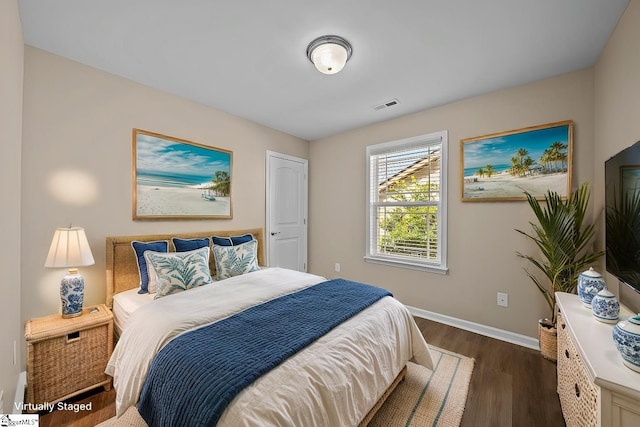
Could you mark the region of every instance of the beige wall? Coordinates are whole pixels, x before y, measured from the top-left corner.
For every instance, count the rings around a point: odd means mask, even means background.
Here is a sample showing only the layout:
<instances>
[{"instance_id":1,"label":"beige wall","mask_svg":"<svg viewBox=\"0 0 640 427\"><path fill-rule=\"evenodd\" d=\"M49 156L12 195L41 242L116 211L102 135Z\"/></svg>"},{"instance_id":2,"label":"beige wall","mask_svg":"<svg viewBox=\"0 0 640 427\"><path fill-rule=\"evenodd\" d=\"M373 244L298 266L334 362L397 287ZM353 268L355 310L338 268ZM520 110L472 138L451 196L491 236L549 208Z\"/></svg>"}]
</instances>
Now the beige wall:
<instances>
[{"instance_id":1,"label":"beige wall","mask_svg":"<svg viewBox=\"0 0 640 427\"><path fill-rule=\"evenodd\" d=\"M105 236L224 229L265 226L265 151L272 150L308 159L308 142L199 104L183 99L27 46L25 50L24 121L22 173L22 320L59 312L59 284L65 270L43 268L54 228L71 224L85 228L96 262L94 266L81 268L86 284L85 304L102 303L105 299ZM132 128L139 128L233 151L232 188L233 220L132 221ZM52 188L53 184L61 176L80 177Z\"/></svg>"},{"instance_id":2,"label":"beige wall","mask_svg":"<svg viewBox=\"0 0 640 427\"><path fill-rule=\"evenodd\" d=\"M14 341L16 345L18 361L22 345L23 329L20 317L20 177L22 114L23 67L24 47L17 0L0 1L0 173L2 208L0 212L0 231L5 247L0 258L0 269L3 273L3 278L0 284L0 297L2 304L0 311L0 390L4 390L4 408L0 407L0 414L13 411L12 404L20 365L13 363Z\"/></svg>"},{"instance_id":3,"label":"beige wall","mask_svg":"<svg viewBox=\"0 0 640 427\"><path fill-rule=\"evenodd\" d=\"M604 173L604 162L614 154L640 140L640 57L639 53L640 27L640 0L631 0L627 8L594 67L595 95L594 154L594 180L596 191L594 195L599 206L603 205ZM640 310L640 296L629 294L634 301L625 300L627 288L621 287L624 302L630 303ZM607 285L611 288L617 288L617 280L612 276L607 276Z\"/></svg>"},{"instance_id":4,"label":"beige wall","mask_svg":"<svg viewBox=\"0 0 640 427\"><path fill-rule=\"evenodd\" d=\"M340 276L388 287L403 303L422 309L530 336L536 336L536 321L548 312L542 296L522 270L524 262L515 256L515 251L535 251L513 229L527 227L532 215L526 202L464 203L460 202L460 139L568 119L574 120L574 188L580 182L593 180L593 69L577 72L465 100L341 134L311 143L310 158L310 271L330 277ZM365 236L365 146L433 132L449 130L448 276L363 262ZM501 308L496 305L497 292L509 293L509 308ZM341 273L334 273L335 262L341 263Z\"/></svg>"}]
</instances>

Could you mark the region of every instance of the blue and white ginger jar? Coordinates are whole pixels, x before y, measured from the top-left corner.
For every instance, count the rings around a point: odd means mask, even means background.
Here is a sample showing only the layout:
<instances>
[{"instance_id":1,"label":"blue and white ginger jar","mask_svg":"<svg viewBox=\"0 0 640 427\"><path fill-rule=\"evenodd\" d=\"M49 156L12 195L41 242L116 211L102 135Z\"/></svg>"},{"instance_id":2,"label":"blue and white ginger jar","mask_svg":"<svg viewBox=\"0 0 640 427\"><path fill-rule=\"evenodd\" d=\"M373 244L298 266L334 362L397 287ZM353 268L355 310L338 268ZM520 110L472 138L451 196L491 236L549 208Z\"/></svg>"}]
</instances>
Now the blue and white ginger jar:
<instances>
[{"instance_id":1,"label":"blue and white ginger jar","mask_svg":"<svg viewBox=\"0 0 640 427\"><path fill-rule=\"evenodd\" d=\"M579 275L577 287L579 297L585 307L590 308L592 300L597 294L599 292L605 288L605 282L601 274L595 271L592 267Z\"/></svg>"},{"instance_id":2,"label":"blue and white ginger jar","mask_svg":"<svg viewBox=\"0 0 640 427\"><path fill-rule=\"evenodd\" d=\"M616 324L613 329L613 339L616 346L622 357L624 365L635 371L640 372L640 315L636 315L631 317L625 321L621 321Z\"/></svg>"},{"instance_id":3,"label":"blue and white ginger jar","mask_svg":"<svg viewBox=\"0 0 640 427\"><path fill-rule=\"evenodd\" d=\"M609 323L617 323L620 311L620 305L615 295L605 288L599 292L593 298L591 302L592 311L594 318L602 322Z\"/></svg>"}]
</instances>

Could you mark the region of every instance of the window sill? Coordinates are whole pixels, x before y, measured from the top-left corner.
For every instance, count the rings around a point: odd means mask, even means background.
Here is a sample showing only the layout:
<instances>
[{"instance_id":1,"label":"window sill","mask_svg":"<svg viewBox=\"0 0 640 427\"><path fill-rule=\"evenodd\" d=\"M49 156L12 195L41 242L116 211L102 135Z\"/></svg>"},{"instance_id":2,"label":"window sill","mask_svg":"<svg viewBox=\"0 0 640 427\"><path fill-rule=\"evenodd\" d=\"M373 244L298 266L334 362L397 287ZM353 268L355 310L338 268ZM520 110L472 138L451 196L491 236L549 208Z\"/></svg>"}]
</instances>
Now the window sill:
<instances>
[{"instance_id":1,"label":"window sill","mask_svg":"<svg viewBox=\"0 0 640 427\"><path fill-rule=\"evenodd\" d=\"M365 256L364 259L367 262L402 268L410 269L445 275L448 273L448 268L445 266L439 266L402 260L378 257L369 256Z\"/></svg>"}]
</instances>

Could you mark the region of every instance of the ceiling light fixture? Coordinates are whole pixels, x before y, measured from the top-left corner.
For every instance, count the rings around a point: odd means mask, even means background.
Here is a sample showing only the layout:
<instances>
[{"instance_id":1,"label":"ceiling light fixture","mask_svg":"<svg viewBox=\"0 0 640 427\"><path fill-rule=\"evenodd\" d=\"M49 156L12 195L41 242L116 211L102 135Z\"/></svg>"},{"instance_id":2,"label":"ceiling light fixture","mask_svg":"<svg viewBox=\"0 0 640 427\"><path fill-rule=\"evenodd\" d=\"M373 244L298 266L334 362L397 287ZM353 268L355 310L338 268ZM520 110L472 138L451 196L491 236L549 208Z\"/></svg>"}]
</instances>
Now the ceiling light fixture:
<instances>
[{"instance_id":1,"label":"ceiling light fixture","mask_svg":"<svg viewBox=\"0 0 640 427\"><path fill-rule=\"evenodd\" d=\"M332 35L325 35L315 39L307 46L307 57L315 66L317 70L324 74L335 74L342 70L346 63L350 59L352 52L352 48L349 42L340 36Z\"/></svg>"}]
</instances>

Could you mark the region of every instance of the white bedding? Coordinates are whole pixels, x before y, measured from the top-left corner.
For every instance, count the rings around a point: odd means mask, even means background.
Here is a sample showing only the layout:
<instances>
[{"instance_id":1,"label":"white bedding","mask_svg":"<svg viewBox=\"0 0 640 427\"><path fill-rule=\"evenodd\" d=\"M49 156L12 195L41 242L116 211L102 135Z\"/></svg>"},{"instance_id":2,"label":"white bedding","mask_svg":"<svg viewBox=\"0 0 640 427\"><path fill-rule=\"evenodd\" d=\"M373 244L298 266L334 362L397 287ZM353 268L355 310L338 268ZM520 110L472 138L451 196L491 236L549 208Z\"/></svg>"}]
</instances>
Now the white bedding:
<instances>
[{"instance_id":1,"label":"white bedding","mask_svg":"<svg viewBox=\"0 0 640 427\"><path fill-rule=\"evenodd\" d=\"M142 306L154 301L155 294L151 294L147 293L143 294L138 294L138 288L134 288L114 295L113 300L113 306L112 310L114 318L114 324L117 334L120 335L132 313Z\"/></svg>"},{"instance_id":2,"label":"white bedding","mask_svg":"<svg viewBox=\"0 0 640 427\"><path fill-rule=\"evenodd\" d=\"M393 298L386 297L336 328L320 339L256 381L237 396L219 421L218 426L272 425L356 425L367 413L409 360L432 369L432 360L427 344L406 307ZM319 276L283 269L273 268L238 276L184 292L159 299L142 306L131 315L108 364L106 373L113 376L116 392L116 412L119 417L130 406L136 404L153 357L172 338L185 331L217 321L253 305L302 289L325 280Z\"/></svg>"}]
</instances>

